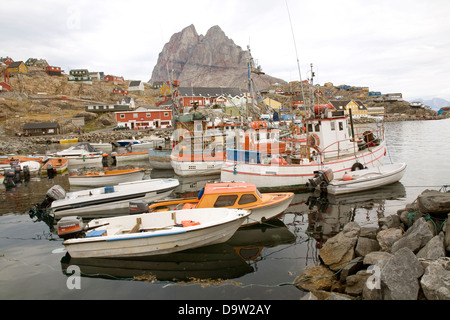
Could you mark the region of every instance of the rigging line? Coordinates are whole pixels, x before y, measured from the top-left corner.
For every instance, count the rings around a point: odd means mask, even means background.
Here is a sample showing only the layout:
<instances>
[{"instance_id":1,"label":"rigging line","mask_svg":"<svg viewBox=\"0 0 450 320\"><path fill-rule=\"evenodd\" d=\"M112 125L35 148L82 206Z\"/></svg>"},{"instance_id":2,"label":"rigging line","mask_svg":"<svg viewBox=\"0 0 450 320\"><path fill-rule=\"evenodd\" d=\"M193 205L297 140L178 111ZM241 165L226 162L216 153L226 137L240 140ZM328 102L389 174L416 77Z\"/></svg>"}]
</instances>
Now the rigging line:
<instances>
[{"instance_id":1,"label":"rigging line","mask_svg":"<svg viewBox=\"0 0 450 320\"><path fill-rule=\"evenodd\" d=\"M285 0L286 7L287 9L290 26L293 39L294 45L297 61L297 66L299 74L300 83L302 94L302 98L304 102L305 97L304 92L303 85L300 68L299 60L298 56L297 47L294 34L291 18L289 9L288 5L287 0Z\"/></svg>"}]
</instances>

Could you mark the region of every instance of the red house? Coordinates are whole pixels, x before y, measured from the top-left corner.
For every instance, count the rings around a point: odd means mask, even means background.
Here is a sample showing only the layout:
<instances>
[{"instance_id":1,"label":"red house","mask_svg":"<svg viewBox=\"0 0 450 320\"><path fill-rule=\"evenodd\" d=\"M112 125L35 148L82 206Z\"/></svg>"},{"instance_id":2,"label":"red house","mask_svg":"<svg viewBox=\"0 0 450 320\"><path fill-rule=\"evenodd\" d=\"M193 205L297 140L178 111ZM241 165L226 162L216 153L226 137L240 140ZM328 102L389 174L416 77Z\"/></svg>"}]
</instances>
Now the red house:
<instances>
[{"instance_id":1,"label":"red house","mask_svg":"<svg viewBox=\"0 0 450 320\"><path fill-rule=\"evenodd\" d=\"M8 83L4 82L0 82L0 91L6 91L11 92L11 87Z\"/></svg>"},{"instance_id":2,"label":"red house","mask_svg":"<svg viewBox=\"0 0 450 320\"><path fill-rule=\"evenodd\" d=\"M129 93L129 91L124 89L118 88L114 88L113 91L113 93L117 94L121 94L128 95Z\"/></svg>"},{"instance_id":3,"label":"red house","mask_svg":"<svg viewBox=\"0 0 450 320\"><path fill-rule=\"evenodd\" d=\"M123 77L119 77L111 75L108 75L103 78L105 82L106 81L117 83L125 83L125 81Z\"/></svg>"},{"instance_id":4,"label":"red house","mask_svg":"<svg viewBox=\"0 0 450 320\"><path fill-rule=\"evenodd\" d=\"M169 108L164 108L158 109L154 107L152 108L140 107L132 111L125 111L115 112L115 116L118 127L127 127L131 129L167 128L172 126L172 110Z\"/></svg>"},{"instance_id":5,"label":"red house","mask_svg":"<svg viewBox=\"0 0 450 320\"><path fill-rule=\"evenodd\" d=\"M60 67L52 66L47 66L45 70L48 75L56 75L60 76L61 74L61 69Z\"/></svg>"}]
</instances>

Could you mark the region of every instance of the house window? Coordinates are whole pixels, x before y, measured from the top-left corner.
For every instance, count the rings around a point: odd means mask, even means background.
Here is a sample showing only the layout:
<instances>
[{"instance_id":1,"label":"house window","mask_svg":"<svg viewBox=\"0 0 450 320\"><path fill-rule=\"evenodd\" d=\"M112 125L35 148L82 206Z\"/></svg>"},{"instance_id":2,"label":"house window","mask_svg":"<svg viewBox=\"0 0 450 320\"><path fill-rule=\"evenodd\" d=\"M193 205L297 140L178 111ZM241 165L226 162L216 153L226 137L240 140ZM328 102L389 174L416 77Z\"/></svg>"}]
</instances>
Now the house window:
<instances>
[{"instance_id":1,"label":"house window","mask_svg":"<svg viewBox=\"0 0 450 320\"><path fill-rule=\"evenodd\" d=\"M123 119L125 118L125 114L120 114L120 118Z\"/></svg>"},{"instance_id":2,"label":"house window","mask_svg":"<svg viewBox=\"0 0 450 320\"><path fill-rule=\"evenodd\" d=\"M136 118L134 119L138 118L138 114L136 113L134 113L133 116L133 118Z\"/></svg>"},{"instance_id":3,"label":"house window","mask_svg":"<svg viewBox=\"0 0 450 320\"><path fill-rule=\"evenodd\" d=\"M168 117L169 116L169 112L164 112L164 117Z\"/></svg>"},{"instance_id":4,"label":"house window","mask_svg":"<svg viewBox=\"0 0 450 320\"><path fill-rule=\"evenodd\" d=\"M214 204L214 207L223 207L232 206L235 202L236 201L238 196L236 195L221 195L223 196L219 196Z\"/></svg>"},{"instance_id":5,"label":"house window","mask_svg":"<svg viewBox=\"0 0 450 320\"><path fill-rule=\"evenodd\" d=\"M151 117L151 113L146 113L146 117L149 118Z\"/></svg>"}]
</instances>

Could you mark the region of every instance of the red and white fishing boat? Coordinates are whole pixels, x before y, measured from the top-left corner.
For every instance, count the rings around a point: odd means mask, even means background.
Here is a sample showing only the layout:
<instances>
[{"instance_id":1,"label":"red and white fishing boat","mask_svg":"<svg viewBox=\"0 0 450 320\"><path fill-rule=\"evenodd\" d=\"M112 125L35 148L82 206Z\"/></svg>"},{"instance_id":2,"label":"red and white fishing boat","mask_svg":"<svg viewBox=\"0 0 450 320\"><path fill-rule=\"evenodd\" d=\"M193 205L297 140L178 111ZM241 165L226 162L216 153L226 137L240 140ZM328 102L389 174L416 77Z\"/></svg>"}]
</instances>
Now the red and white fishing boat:
<instances>
[{"instance_id":1,"label":"red and white fishing boat","mask_svg":"<svg viewBox=\"0 0 450 320\"><path fill-rule=\"evenodd\" d=\"M221 169L221 181L244 181L255 184L257 188L264 191L271 190L299 190L304 189L308 180L314 177L316 171L330 168L338 180L346 172L383 165L386 149L384 137L384 127L377 123L375 129L363 128L355 128L343 111L337 111L330 105L320 105L315 108L314 115L303 121L304 126L295 127L291 138L286 140L287 144L285 152L276 153L260 152L252 152L245 150L227 149L227 157Z\"/></svg>"}]
</instances>

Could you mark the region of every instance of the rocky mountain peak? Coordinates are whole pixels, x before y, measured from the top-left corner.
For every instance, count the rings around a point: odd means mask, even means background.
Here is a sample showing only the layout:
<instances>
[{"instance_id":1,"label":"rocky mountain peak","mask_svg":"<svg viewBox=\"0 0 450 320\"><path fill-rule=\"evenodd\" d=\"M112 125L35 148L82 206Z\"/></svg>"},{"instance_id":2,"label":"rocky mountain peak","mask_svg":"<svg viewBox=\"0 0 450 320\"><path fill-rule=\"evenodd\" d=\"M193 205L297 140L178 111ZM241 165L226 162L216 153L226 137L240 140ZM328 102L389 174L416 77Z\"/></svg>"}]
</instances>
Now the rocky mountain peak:
<instances>
[{"instance_id":1,"label":"rocky mountain peak","mask_svg":"<svg viewBox=\"0 0 450 320\"><path fill-rule=\"evenodd\" d=\"M162 51L154 68L150 82L161 81L168 81L173 75L173 80L179 80L181 86L198 86L205 87L228 86L244 88L248 87L247 64L248 52L243 50L240 46L236 45L232 39L228 38L221 28L217 25L210 28L204 36L198 34L193 24L172 35L169 42L165 44ZM255 75L254 80L257 85L260 89L267 87L274 83L283 81L266 75Z\"/></svg>"}]
</instances>

